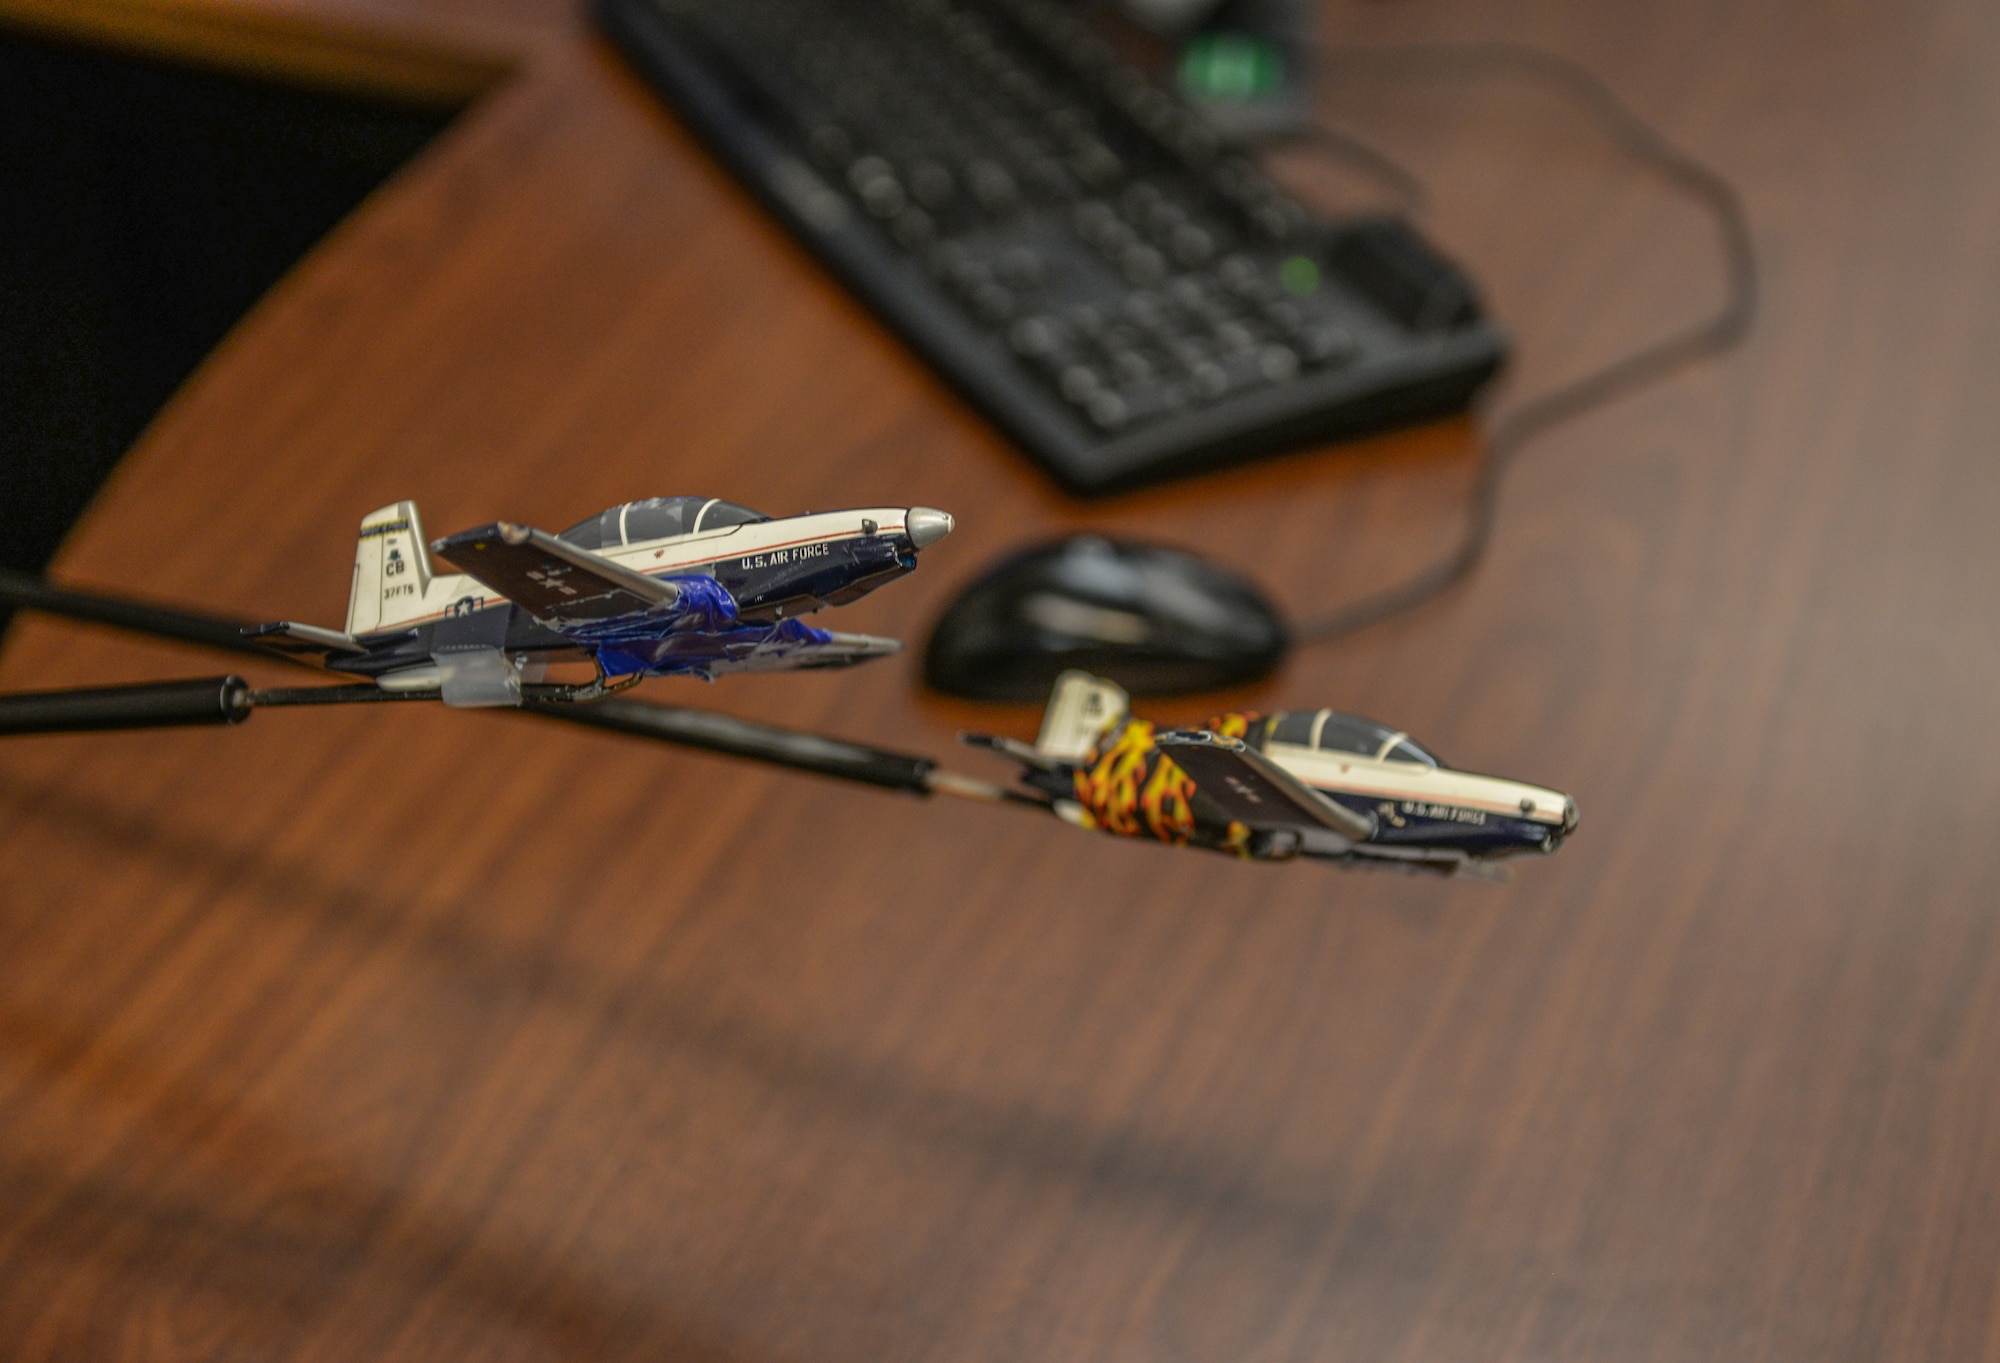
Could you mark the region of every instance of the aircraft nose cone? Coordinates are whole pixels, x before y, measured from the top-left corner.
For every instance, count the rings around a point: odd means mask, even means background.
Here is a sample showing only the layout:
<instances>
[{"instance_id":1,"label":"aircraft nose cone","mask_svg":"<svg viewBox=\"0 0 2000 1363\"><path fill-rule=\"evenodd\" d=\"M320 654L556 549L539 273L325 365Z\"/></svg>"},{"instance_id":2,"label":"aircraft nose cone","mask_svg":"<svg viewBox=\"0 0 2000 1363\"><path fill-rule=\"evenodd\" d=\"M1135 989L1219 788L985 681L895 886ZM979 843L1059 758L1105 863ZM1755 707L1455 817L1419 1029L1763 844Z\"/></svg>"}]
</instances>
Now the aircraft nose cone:
<instances>
[{"instance_id":1,"label":"aircraft nose cone","mask_svg":"<svg viewBox=\"0 0 2000 1363\"><path fill-rule=\"evenodd\" d=\"M914 546L920 550L928 547L948 535L954 527L954 520L947 512L925 507L913 507L906 512L906 531Z\"/></svg>"}]
</instances>

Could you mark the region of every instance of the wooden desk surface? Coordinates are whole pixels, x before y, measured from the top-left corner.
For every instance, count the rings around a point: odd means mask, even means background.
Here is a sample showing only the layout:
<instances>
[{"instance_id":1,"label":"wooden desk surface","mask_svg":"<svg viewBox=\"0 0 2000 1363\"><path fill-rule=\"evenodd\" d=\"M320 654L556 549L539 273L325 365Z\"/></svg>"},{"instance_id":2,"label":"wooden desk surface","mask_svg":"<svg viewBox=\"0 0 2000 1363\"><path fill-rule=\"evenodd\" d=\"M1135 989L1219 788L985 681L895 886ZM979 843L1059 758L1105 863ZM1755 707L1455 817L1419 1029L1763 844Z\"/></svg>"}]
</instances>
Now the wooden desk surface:
<instances>
[{"instance_id":1,"label":"wooden desk surface","mask_svg":"<svg viewBox=\"0 0 2000 1363\"><path fill-rule=\"evenodd\" d=\"M0 1355L22 1359L1283 1360L2000 1360L2000 382L2000 8L1974 0L1875 4L1339 3L1329 35L1521 37L1581 57L1746 190L1768 275L1762 323L1737 357L1582 423L1535 450L1509 482L1495 554L1468 590L1341 647L1302 654L1248 702L1357 709L1401 722L1457 762L1569 788L1585 814L1572 845L1500 889L1227 862L1101 842L1024 815L878 796L488 714L267 715L240 732L10 742L0 753ZM1449 536L1472 463L1469 431L1449 426L1083 508L1063 499L839 292L698 153L562 0L93 0L64 18L201 52L219 29L285 39L216 57L281 65L324 40L514 71L293 274L179 395L115 478L57 565L61 576L262 616L340 621L357 517L412 496L439 532L502 515L555 526L629 496L710 491L774 510L889 501L946 506L962 527L911 579L846 612L844 624L916 640L954 586L1022 538L1088 524L1200 545L1301 611L1385 580ZM1332 99L1439 186L1436 234L1473 265L1523 344L1513 392L1540 387L1707 306L1716 276L1704 224L1536 94L1354 86ZM851 672L657 693L945 755L960 724L1032 725L925 697L911 657ZM29 621L0 664L6 686L212 671L213 659Z\"/></svg>"}]
</instances>

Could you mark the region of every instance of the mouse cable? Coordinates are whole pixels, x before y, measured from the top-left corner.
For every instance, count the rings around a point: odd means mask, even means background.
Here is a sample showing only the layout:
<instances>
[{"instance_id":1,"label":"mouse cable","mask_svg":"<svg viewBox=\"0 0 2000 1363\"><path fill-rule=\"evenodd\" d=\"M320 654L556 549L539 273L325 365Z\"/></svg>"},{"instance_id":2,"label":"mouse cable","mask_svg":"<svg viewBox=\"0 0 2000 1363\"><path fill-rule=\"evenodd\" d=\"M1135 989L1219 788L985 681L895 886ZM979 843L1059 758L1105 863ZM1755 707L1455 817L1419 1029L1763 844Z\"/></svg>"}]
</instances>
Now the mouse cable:
<instances>
[{"instance_id":1,"label":"mouse cable","mask_svg":"<svg viewBox=\"0 0 2000 1363\"><path fill-rule=\"evenodd\" d=\"M1427 215L1429 204L1428 188L1417 174L1369 140L1350 129L1322 118L1316 118L1260 140L1263 149L1274 150L1294 146L1321 154L1326 159L1352 167L1390 193L1396 201L1393 212L1406 220L1419 221Z\"/></svg>"},{"instance_id":2,"label":"mouse cable","mask_svg":"<svg viewBox=\"0 0 2000 1363\"><path fill-rule=\"evenodd\" d=\"M1490 427L1462 537L1449 554L1401 582L1294 626L1293 641L1309 645L1341 637L1429 601L1468 577L1484 555L1493 535L1501 478L1526 445L1535 438L1612 401L1667 378L1696 361L1728 351L1749 332L1756 310L1759 275L1749 219L1738 191L1723 175L1679 148L1633 110L1596 74L1573 60L1545 50L1504 42L1441 42L1352 47L1315 45L1308 50L1325 63L1364 69L1372 77L1451 77L1520 76L1556 91L1584 110L1616 145L1711 214L1720 239L1726 273L1725 299L1713 315L1522 402ZM1355 160L1386 161L1402 179L1402 167L1382 156L1357 157L1352 136L1331 127L1320 136L1329 151Z\"/></svg>"}]
</instances>

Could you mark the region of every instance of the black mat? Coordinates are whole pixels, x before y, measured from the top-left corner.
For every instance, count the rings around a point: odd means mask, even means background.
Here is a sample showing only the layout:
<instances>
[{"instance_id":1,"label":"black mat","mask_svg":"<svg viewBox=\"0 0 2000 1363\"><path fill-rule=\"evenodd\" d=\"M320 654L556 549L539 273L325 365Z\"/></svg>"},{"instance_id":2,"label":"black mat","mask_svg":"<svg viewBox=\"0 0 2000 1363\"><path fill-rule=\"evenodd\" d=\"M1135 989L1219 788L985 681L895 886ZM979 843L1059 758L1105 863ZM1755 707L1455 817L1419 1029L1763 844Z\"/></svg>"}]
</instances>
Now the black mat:
<instances>
[{"instance_id":1,"label":"black mat","mask_svg":"<svg viewBox=\"0 0 2000 1363\"><path fill-rule=\"evenodd\" d=\"M125 449L230 326L322 236L443 128L455 111L383 105L0 35L0 564L40 571Z\"/></svg>"}]
</instances>

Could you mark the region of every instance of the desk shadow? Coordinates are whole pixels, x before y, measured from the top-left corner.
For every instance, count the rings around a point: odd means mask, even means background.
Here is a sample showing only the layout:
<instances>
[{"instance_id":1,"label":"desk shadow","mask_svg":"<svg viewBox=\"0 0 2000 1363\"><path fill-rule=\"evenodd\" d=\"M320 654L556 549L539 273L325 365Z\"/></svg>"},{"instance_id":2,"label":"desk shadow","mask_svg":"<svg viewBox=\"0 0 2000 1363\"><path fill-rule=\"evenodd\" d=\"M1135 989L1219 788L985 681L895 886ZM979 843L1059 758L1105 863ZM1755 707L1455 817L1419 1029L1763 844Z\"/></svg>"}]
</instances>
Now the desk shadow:
<instances>
[{"instance_id":1,"label":"desk shadow","mask_svg":"<svg viewBox=\"0 0 2000 1363\"><path fill-rule=\"evenodd\" d=\"M702 1363L749 1363L744 1357L707 1341L661 1304L585 1276L545 1249L483 1243L480 1220L419 1205L397 1189L338 1162L248 1106L183 1078L163 1089L146 1056L0 1006L0 1049L38 1081L83 1089L96 1105L143 1119L85 1170L9 1150L0 1129L0 1327L23 1318L63 1295L49 1292L49 1267L102 1275L121 1285L111 1299L134 1305L139 1283L173 1300L180 1315L202 1315L206 1346L227 1334L238 1351L286 1350L343 1327L372 1338L379 1349L436 1306L455 1308L512 1343L538 1345L551 1357L599 1360L672 1357ZM83 1331L109 1346L127 1324L95 1304ZM227 1130L227 1152L215 1153L211 1135ZM149 1184L131 1169L154 1171Z\"/></svg>"},{"instance_id":2,"label":"desk shadow","mask_svg":"<svg viewBox=\"0 0 2000 1363\"><path fill-rule=\"evenodd\" d=\"M617 1035L725 1065L827 1113L896 1128L968 1158L1074 1186L1086 1199L1177 1207L1199 1222L1222 1221L1242 1231L1259 1226L1285 1244L1383 1232L1350 1223L1371 1213L1329 1193L1339 1171L1304 1170L1279 1178L1251 1152L1152 1135L1132 1121L1106 1131L1073 1117L937 1087L888 1063L866 1060L771 1027L751 1016L719 1014L654 990L645 979L612 982L581 961L499 945L456 922L435 920L379 882L331 883L315 864L229 848L199 836L164 829L140 815L58 788L9 781L0 773L0 797L14 801L19 818L54 821L101 843L109 857L152 858L183 883L248 894L279 913L308 916L331 933L362 934L372 941L392 937L448 979L477 994L559 1009L590 1020L600 1035Z\"/></svg>"}]
</instances>

